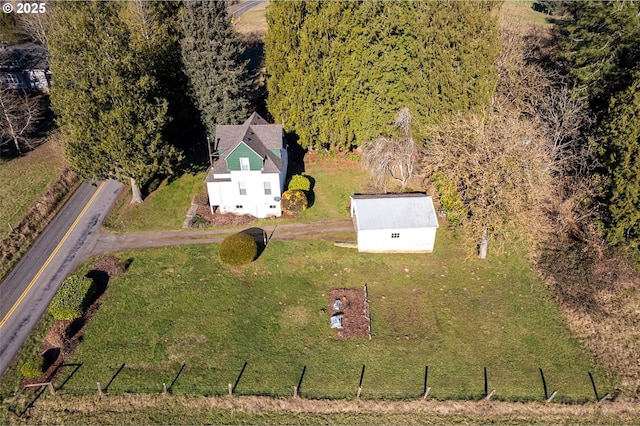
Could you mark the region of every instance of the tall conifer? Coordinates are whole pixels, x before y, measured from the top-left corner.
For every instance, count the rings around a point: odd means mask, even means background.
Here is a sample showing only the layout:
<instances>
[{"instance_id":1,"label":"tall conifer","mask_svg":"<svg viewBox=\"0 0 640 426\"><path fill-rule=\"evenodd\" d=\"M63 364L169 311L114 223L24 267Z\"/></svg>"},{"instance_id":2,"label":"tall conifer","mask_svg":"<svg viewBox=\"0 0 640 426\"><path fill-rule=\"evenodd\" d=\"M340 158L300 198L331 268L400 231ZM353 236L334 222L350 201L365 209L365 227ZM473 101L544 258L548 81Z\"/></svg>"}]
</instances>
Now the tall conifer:
<instances>
[{"instance_id":1,"label":"tall conifer","mask_svg":"<svg viewBox=\"0 0 640 426\"><path fill-rule=\"evenodd\" d=\"M269 28L265 42L269 110L289 131L295 131L303 146L346 150L382 135L394 133L393 117L400 108L408 107L415 118L415 135L420 140L422 128L455 111L475 111L486 105L495 89L497 79L493 66L499 43L493 2L392 2L378 1L356 2L311 2L289 1L271 3L267 16Z\"/></svg>"},{"instance_id":2,"label":"tall conifer","mask_svg":"<svg viewBox=\"0 0 640 426\"><path fill-rule=\"evenodd\" d=\"M131 182L134 203L142 201L140 189L158 173L171 173L173 163L179 153L162 138L167 121L168 101L159 96L158 83L151 72L146 48L135 43L137 29L129 27L123 17L128 3L122 2L69 2L59 4L55 9L49 42L51 57L50 65L54 78L51 94L52 106L57 115L58 122L67 139L65 152L71 165L83 177L104 178L114 176Z\"/></svg>"},{"instance_id":3,"label":"tall conifer","mask_svg":"<svg viewBox=\"0 0 640 426\"><path fill-rule=\"evenodd\" d=\"M185 72L190 82L195 103L201 115L201 120L210 136L214 136L216 124L238 124L247 118L247 95L249 84L245 63L240 60L243 49L241 41L231 25L226 9L226 1L189 0L184 2L182 20L183 38L181 42L181 49Z\"/></svg>"}]
</instances>

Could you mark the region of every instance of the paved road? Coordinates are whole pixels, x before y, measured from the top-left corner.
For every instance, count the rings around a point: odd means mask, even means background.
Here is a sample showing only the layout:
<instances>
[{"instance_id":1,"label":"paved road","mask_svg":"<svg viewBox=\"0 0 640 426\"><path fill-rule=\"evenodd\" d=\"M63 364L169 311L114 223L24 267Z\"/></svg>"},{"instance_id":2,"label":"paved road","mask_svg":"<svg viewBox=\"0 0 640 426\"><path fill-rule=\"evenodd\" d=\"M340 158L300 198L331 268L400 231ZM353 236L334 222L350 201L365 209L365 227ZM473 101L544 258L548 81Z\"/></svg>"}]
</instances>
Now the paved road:
<instances>
[{"instance_id":1,"label":"paved road","mask_svg":"<svg viewBox=\"0 0 640 426\"><path fill-rule=\"evenodd\" d=\"M114 181L107 181L96 187L85 183L80 187L38 239L29 251L0 285L0 374L3 374L29 333L35 326L49 304L50 300L64 278L92 253L95 242L95 235L100 229L101 224L116 198L123 185Z\"/></svg>"},{"instance_id":2,"label":"paved road","mask_svg":"<svg viewBox=\"0 0 640 426\"><path fill-rule=\"evenodd\" d=\"M237 21L241 15L257 6L261 4L266 4L266 0L246 0L248 1L243 1L228 8L228 12L231 17L233 17L234 21Z\"/></svg>"}]
</instances>

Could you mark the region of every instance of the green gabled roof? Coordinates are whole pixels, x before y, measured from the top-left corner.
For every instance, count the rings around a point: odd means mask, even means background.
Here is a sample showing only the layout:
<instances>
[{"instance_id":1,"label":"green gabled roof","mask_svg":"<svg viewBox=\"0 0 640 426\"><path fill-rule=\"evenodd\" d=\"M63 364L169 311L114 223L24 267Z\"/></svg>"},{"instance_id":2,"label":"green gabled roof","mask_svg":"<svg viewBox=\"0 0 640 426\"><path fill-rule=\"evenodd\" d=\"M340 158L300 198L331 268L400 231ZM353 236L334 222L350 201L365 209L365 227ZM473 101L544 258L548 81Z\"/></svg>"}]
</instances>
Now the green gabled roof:
<instances>
[{"instance_id":1,"label":"green gabled roof","mask_svg":"<svg viewBox=\"0 0 640 426\"><path fill-rule=\"evenodd\" d=\"M283 126L274 124L270 124L255 112L241 125L216 125L215 148L223 161L219 161L212 167L215 173L224 174L230 171L240 170L240 157L249 158L250 170L261 170L266 173L281 173L283 165L280 150L284 148Z\"/></svg>"}]
</instances>

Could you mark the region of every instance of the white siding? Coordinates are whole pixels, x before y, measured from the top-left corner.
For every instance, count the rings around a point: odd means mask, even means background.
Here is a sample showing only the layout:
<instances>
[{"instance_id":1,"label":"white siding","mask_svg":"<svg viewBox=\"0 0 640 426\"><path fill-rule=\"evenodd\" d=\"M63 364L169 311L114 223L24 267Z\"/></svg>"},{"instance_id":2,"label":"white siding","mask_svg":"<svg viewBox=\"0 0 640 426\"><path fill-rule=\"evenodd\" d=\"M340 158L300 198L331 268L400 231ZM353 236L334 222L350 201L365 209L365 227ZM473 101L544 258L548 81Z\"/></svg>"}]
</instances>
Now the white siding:
<instances>
[{"instance_id":1,"label":"white siding","mask_svg":"<svg viewBox=\"0 0 640 426\"><path fill-rule=\"evenodd\" d=\"M433 251L438 224L431 197L416 195L398 195L391 196L387 195L375 196L352 196L351 201L351 216L355 218L358 246L359 252L411 252L416 253Z\"/></svg>"},{"instance_id":2,"label":"white siding","mask_svg":"<svg viewBox=\"0 0 640 426\"><path fill-rule=\"evenodd\" d=\"M274 201L281 196L280 185L280 175L275 173L267 174L256 172L234 171L227 175L216 175L223 177L232 179L227 182L207 182L210 204L212 208L217 207L223 213L229 212L239 214L249 214L259 218L281 215L280 201ZM240 195L238 182L245 182L246 195ZM264 182L270 182L271 186L271 195L265 195L264 186Z\"/></svg>"},{"instance_id":3,"label":"white siding","mask_svg":"<svg viewBox=\"0 0 640 426\"><path fill-rule=\"evenodd\" d=\"M363 252L431 252L433 251L436 232L436 228L411 228L413 229L379 230L361 230L357 232L358 251ZM397 238L392 237L393 234L398 234Z\"/></svg>"}]
</instances>

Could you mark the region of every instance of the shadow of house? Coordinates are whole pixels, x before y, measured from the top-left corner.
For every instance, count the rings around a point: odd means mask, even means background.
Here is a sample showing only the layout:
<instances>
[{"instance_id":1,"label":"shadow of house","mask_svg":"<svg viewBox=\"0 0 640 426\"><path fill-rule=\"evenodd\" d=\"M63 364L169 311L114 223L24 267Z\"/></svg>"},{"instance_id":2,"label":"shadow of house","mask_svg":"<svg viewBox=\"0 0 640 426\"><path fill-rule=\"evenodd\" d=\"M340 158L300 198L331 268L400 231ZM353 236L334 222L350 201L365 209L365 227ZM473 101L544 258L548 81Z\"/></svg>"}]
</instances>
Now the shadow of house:
<instances>
[{"instance_id":1,"label":"shadow of house","mask_svg":"<svg viewBox=\"0 0 640 426\"><path fill-rule=\"evenodd\" d=\"M293 175L302 174L305 172L304 158L308 150L304 148L298 143L299 137L295 132L286 132L287 148L289 160L287 182Z\"/></svg>"}]
</instances>

